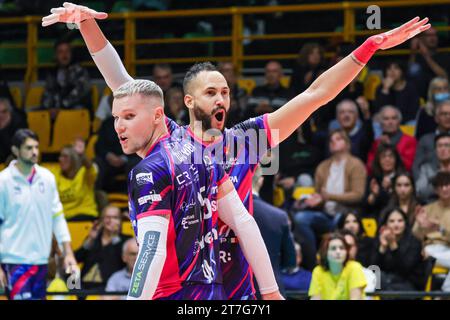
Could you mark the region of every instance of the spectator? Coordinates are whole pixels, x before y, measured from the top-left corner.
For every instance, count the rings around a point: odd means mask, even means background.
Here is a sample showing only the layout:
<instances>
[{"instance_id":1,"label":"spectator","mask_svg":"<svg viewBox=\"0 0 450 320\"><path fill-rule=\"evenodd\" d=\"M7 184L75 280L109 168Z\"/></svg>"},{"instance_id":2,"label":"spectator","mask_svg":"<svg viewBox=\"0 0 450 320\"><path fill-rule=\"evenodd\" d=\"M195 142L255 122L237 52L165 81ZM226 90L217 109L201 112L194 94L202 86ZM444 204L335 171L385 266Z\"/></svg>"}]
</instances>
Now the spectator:
<instances>
[{"instance_id":1,"label":"spectator","mask_svg":"<svg viewBox=\"0 0 450 320\"><path fill-rule=\"evenodd\" d=\"M357 258L359 250L358 246L358 242L357 238L353 232L347 230L343 230L342 234L346 242L349 247L349 256L351 260L358 261ZM373 271L363 267L363 272L366 279L367 285L364 290L365 293L371 293L375 291L377 284L377 278Z\"/></svg>"},{"instance_id":2,"label":"spectator","mask_svg":"<svg viewBox=\"0 0 450 320\"><path fill-rule=\"evenodd\" d=\"M108 280L105 290L107 292L128 292L130 286L133 269L137 258L138 252L138 247L135 239L132 238L125 241L123 245L122 252L122 261L126 264L125 268L114 273L111 276ZM104 299L113 300L118 300L113 298L109 296ZM122 300L126 299L126 296L121 297Z\"/></svg>"},{"instance_id":3,"label":"spectator","mask_svg":"<svg viewBox=\"0 0 450 320\"><path fill-rule=\"evenodd\" d=\"M381 270L381 290L388 290L413 291L418 289L423 290L423 288L418 288L415 284L417 277L417 273L422 259L421 254L421 243L413 235L408 225L408 218L401 208L395 208L390 210L385 216L378 233L378 238L375 243L372 264L379 266Z\"/></svg>"},{"instance_id":4,"label":"spectator","mask_svg":"<svg viewBox=\"0 0 450 320\"><path fill-rule=\"evenodd\" d=\"M434 186L439 199L424 207L424 210L418 212L415 224L413 230L415 236L424 242L424 251L426 256L430 256L436 259L436 264L444 267L450 269L450 172L439 172L433 181Z\"/></svg>"},{"instance_id":5,"label":"spectator","mask_svg":"<svg viewBox=\"0 0 450 320\"><path fill-rule=\"evenodd\" d=\"M398 172L404 169L403 164L397 151L393 145L387 144L379 144L373 165L373 175L367 180L365 203L364 205L365 209L365 213L377 217L382 210L387 206L393 190L392 185L392 180Z\"/></svg>"},{"instance_id":6,"label":"spectator","mask_svg":"<svg viewBox=\"0 0 450 320\"><path fill-rule=\"evenodd\" d=\"M409 171L411 170L416 152L417 143L414 138L404 134L400 129L400 124L402 121L402 116L399 110L392 106L384 106L380 112L382 130L383 132L382 136L374 141L368 155L367 165L369 174L371 174L373 169L373 161L378 147L381 143L394 145L402 160L405 169Z\"/></svg>"},{"instance_id":7,"label":"spectator","mask_svg":"<svg viewBox=\"0 0 450 320\"><path fill-rule=\"evenodd\" d=\"M220 62L218 65L218 70L222 73L226 80L230 89L230 108L227 114L227 120L226 127L230 128L240 122L244 120L244 114L245 110L248 100L248 96L245 90L239 87L237 82L237 78L235 68L232 62Z\"/></svg>"},{"instance_id":8,"label":"spectator","mask_svg":"<svg viewBox=\"0 0 450 320\"><path fill-rule=\"evenodd\" d=\"M416 197L416 193L414 181L412 175L409 173L404 171L396 174L396 176L392 179L393 191L391 197L387 206L387 208L400 208L406 215L408 219L408 225L412 226L414 223L416 207L419 204ZM382 212L380 217L382 221L385 212ZM385 209L388 211L390 209Z\"/></svg>"},{"instance_id":9,"label":"spectator","mask_svg":"<svg viewBox=\"0 0 450 320\"><path fill-rule=\"evenodd\" d=\"M90 88L91 86L88 71L78 64L73 62L72 55L72 50L69 42L65 41L58 41L55 45L55 52L57 67L48 74L46 80L45 89L41 102L42 108L49 110L53 121L56 117L59 109L70 109L91 108L91 101Z\"/></svg>"},{"instance_id":10,"label":"spectator","mask_svg":"<svg viewBox=\"0 0 450 320\"><path fill-rule=\"evenodd\" d=\"M0 65L0 99L8 99L13 109L16 109L22 106L16 106L15 104L15 100L14 100L12 95L7 81L5 80Z\"/></svg>"},{"instance_id":11,"label":"spectator","mask_svg":"<svg viewBox=\"0 0 450 320\"><path fill-rule=\"evenodd\" d=\"M419 108L419 97L415 85L411 82L406 80L406 68L401 62L393 61L388 63L384 71L384 77L382 81L382 85L378 87L374 104L376 113L385 105L394 105L399 109L402 115L402 124L415 124L415 118Z\"/></svg>"},{"instance_id":12,"label":"spectator","mask_svg":"<svg viewBox=\"0 0 450 320\"><path fill-rule=\"evenodd\" d=\"M180 125L184 125L189 124L189 116L186 108L184 104L184 99L183 90L179 87L173 87L168 89L165 95L165 115L173 120Z\"/></svg>"},{"instance_id":13,"label":"spectator","mask_svg":"<svg viewBox=\"0 0 450 320\"><path fill-rule=\"evenodd\" d=\"M435 148L435 143L434 143L436 136L442 133L450 133L450 100L446 100L437 105L435 119L437 123L437 128L434 132L426 134L421 138L418 144L416 155L413 166L413 172L415 177L418 177L419 171L421 166L425 163L432 163L437 164L438 161Z\"/></svg>"},{"instance_id":14,"label":"spectator","mask_svg":"<svg viewBox=\"0 0 450 320\"><path fill-rule=\"evenodd\" d=\"M353 100L343 100L337 105L336 110L337 128L341 128L345 130L349 136L351 141L351 154L365 162L366 162L368 153L371 145L372 145L374 137L371 117L367 107L364 113L363 120L359 119L359 111L358 106Z\"/></svg>"},{"instance_id":15,"label":"spectator","mask_svg":"<svg viewBox=\"0 0 450 320\"><path fill-rule=\"evenodd\" d=\"M450 100L450 90L448 80L444 78L437 77L432 80L429 86L428 93L428 100L424 106L420 108L417 115L415 136L418 142L425 134L435 132L439 118L436 117L436 113L437 105L446 100Z\"/></svg>"},{"instance_id":16,"label":"spectator","mask_svg":"<svg viewBox=\"0 0 450 320\"><path fill-rule=\"evenodd\" d=\"M170 88L175 87L182 88L181 84L174 82L171 65L167 64L156 64L153 68L152 76L155 83L159 85L165 94Z\"/></svg>"},{"instance_id":17,"label":"spectator","mask_svg":"<svg viewBox=\"0 0 450 320\"><path fill-rule=\"evenodd\" d=\"M111 93L102 96L100 100L99 105L96 111L95 116L97 118L102 122L107 119L107 118L112 117L112 105L113 97Z\"/></svg>"},{"instance_id":18,"label":"spectator","mask_svg":"<svg viewBox=\"0 0 450 320\"><path fill-rule=\"evenodd\" d=\"M414 81L421 97L426 98L426 93L427 87L431 80L436 77L448 78L448 54L444 53L439 53L437 52L439 41L436 29L432 27L424 32L422 35L411 40L411 53L409 63L409 74Z\"/></svg>"},{"instance_id":19,"label":"spectator","mask_svg":"<svg viewBox=\"0 0 450 320\"><path fill-rule=\"evenodd\" d=\"M118 184L116 180L117 176L123 174L128 175L128 173L140 160L140 158L134 155L125 155L122 150L117 134L114 129L114 118L109 116L102 124L98 132L98 139L95 145L95 151L96 155L95 162L99 168L99 172L97 180L96 189L103 190L109 192L122 192L126 193L126 184L124 183Z\"/></svg>"},{"instance_id":20,"label":"spectator","mask_svg":"<svg viewBox=\"0 0 450 320\"><path fill-rule=\"evenodd\" d=\"M95 222L89 234L82 247L76 251L75 255L78 261L84 264L81 273L82 286L86 289L90 289L95 288L100 289L105 288L106 283L113 273L120 270L126 266L122 259L122 250L124 242L129 238L121 234L121 213L119 208L112 206L106 206L103 211L99 221Z\"/></svg>"},{"instance_id":21,"label":"spectator","mask_svg":"<svg viewBox=\"0 0 450 320\"><path fill-rule=\"evenodd\" d=\"M436 151L437 163L433 162L426 162L421 165L419 169L419 173L416 179L416 184L417 194L418 198L428 203L436 199L436 194L432 185L432 180L436 175L438 171L450 172L450 133L445 132L440 134L435 137L435 145Z\"/></svg>"},{"instance_id":22,"label":"spectator","mask_svg":"<svg viewBox=\"0 0 450 320\"><path fill-rule=\"evenodd\" d=\"M253 211L255 220L260 230L269 254L276 279L282 295L285 295L283 283L281 279L281 270L285 268L291 268L295 267L295 259L296 255L295 251L294 242L290 231L287 213L271 205L263 200L259 196L259 192L263 184L264 178L262 175L262 170L259 166L255 172L252 180L253 194Z\"/></svg>"},{"instance_id":23,"label":"spectator","mask_svg":"<svg viewBox=\"0 0 450 320\"><path fill-rule=\"evenodd\" d=\"M94 187L98 172L97 166L85 156L85 142L81 139L77 139L73 146L65 146L61 151L59 158L59 169L55 174L56 181L61 200L63 205L66 218L68 221L87 220L92 220L98 218L98 213L95 198Z\"/></svg>"},{"instance_id":24,"label":"spectator","mask_svg":"<svg viewBox=\"0 0 450 320\"><path fill-rule=\"evenodd\" d=\"M306 43L301 49L298 56L296 63L293 69L293 72L290 83L290 89L292 96L295 96L307 89L318 76L326 70L325 65L324 50L320 44L316 43Z\"/></svg>"},{"instance_id":25,"label":"spectator","mask_svg":"<svg viewBox=\"0 0 450 320\"><path fill-rule=\"evenodd\" d=\"M365 235L364 229L360 218L358 214L351 212L349 212L343 215L342 215L338 222L337 226L337 230L342 233L346 231L351 232L355 237L358 250L352 259L357 261L365 267L369 267L371 260L371 255L373 250L373 246L374 242L373 239Z\"/></svg>"},{"instance_id":26,"label":"spectator","mask_svg":"<svg viewBox=\"0 0 450 320\"><path fill-rule=\"evenodd\" d=\"M312 300L361 300L365 298L364 289L368 285L363 271L363 267L357 262L350 259L350 249L343 236L339 234L332 234L324 240L320 252L320 265L315 268L312 275L311 285L308 294Z\"/></svg>"},{"instance_id":27,"label":"spectator","mask_svg":"<svg viewBox=\"0 0 450 320\"><path fill-rule=\"evenodd\" d=\"M304 210L297 213L294 218L296 234L302 245L305 261L305 267L309 269L315 265L317 234L323 234L329 232L333 229L342 213L359 205L364 194L364 187L366 179L366 172L363 163L358 159L350 154L350 140L343 129L330 132L330 144L331 157L320 163L316 170L315 177L315 187L316 193L304 201Z\"/></svg>"},{"instance_id":28,"label":"spectator","mask_svg":"<svg viewBox=\"0 0 450 320\"><path fill-rule=\"evenodd\" d=\"M288 102L289 96L289 90L281 85L281 79L283 76L283 70L281 64L276 61L270 61L266 64L265 71L265 78L266 84L262 86L258 86L253 90L252 95L249 99L246 113L246 117L248 118L264 114L276 110Z\"/></svg>"},{"instance_id":29,"label":"spectator","mask_svg":"<svg viewBox=\"0 0 450 320\"><path fill-rule=\"evenodd\" d=\"M302 268L301 269L302 259L301 246L295 241L296 259L296 266L291 269L286 269L282 270L281 276L283 283L283 285L286 290L299 291L308 291L311 281L312 273Z\"/></svg>"},{"instance_id":30,"label":"spectator","mask_svg":"<svg viewBox=\"0 0 450 320\"><path fill-rule=\"evenodd\" d=\"M15 113L9 99L4 98L0 98L0 163L4 163L11 154L12 138L17 130L21 128L27 128L28 126L25 118L21 117L16 111Z\"/></svg>"},{"instance_id":31,"label":"spectator","mask_svg":"<svg viewBox=\"0 0 450 320\"><path fill-rule=\"evenodd\" d=\"M58 244L63 250L65 271L69 273L76 272L77 266L71 247L71 238L63 212L63 208L58 195L54 177L48 170L37 165L39 150L39 140L35 133L27 129L20 129L13 135L12 150L17 160L12 161L7 168L0 172L0 269L0 290L7 288L9 299L14 300L44 300L46 295L46 278L50 253L52 245L52 235L54 234Z\"/></svg>"}]
</instances>

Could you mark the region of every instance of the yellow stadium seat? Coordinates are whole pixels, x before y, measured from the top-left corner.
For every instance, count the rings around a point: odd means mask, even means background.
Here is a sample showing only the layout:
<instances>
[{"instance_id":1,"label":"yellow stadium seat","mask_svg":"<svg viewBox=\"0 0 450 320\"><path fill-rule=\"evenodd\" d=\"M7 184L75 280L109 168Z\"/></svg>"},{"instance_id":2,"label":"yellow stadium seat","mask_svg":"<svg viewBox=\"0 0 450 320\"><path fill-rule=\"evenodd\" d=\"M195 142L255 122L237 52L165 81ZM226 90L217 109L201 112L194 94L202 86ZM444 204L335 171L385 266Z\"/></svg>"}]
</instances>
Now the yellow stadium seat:
<instances>
[{"instance_id":1,"label":"yellow stadium seat","mask_svg":"<svg viewBox=\"0 0 450 320\"><path fill-rule=\"evenodd\" d=\"M55 174L60 170L60 166L58 162L44 162L40 164L40 165L45 168L52 172L54 174Z\"/></svg>"},{"instance_id":2,"label":"yellow stadium seat","mask_svg":"<svg viewBox=\"0 0 450 320\"><path fill-rule=\"evenodd\" d=\"M277 186L277 187L274 188L273 201L274 206L279 207L281 207L285 201L285 196L283 188Z\"/></svg>"},{"instance_id":3,"label":"yellow stadium seat","mask_svg":"<svg viewBox=\"0 0 450 320\"><path fill-rule=\"evenodd\" d=\"M315 191L314 187L296 187L293 193L293 195L294 199L298 200L300 199L307 198L311 195L315 193Z\"/></svg>"},{"instance_id":4,"label":"yellow stadium seat","mask_svg":"<svg viewBox=\"0 0 450 320\"><path fill-rule=\"evenodd\" d=\"M413 125L401 125L400 128L404 134L408 135L412 137L416 136L415 135L415 131L416 127Z\"/></svg>"},{"instance_id":5,"label":"yellow stadium seat","mask_svg":"<svg viewBox=\"0 0 450 320\"><path fill-rule=\"evenodd\" d=\"M91 230L93 223L89 221L82 221L78 222L68 222L68 226L71 236L72 240L71 242L72 248L74 251L80 248L88 235L90 230Z\"/></svg>"},{"instance_id":6,"label":"yellow stadium seat","mask_svg":"<svg viewBox=\"0 0 450 320\"><path fill-rule=\"evenodd\" d=\"M40 143L40 150L43 152L47 152L50 146L51 124L50 115L48 111L32 111L27 113L27 119L29 127L32 130L38 135Z\"/></svg>"},{"instance_id":7,"label":"yellow stadium seat","mask_svg":"<svg viewBox=\"0 0 450 320\"><path fill-rule=\"evenodd\" d=\"M134 231L132 225L130 221L126 221L122 223L122 234L127 235L131 237L134 237Z\"/></svg>"},{"instance_id":8,"label":"yellow stadium seat","mask_svg":"<svg viewBox=\"0 0 450 320\"><path fill-rule=\"evenodd\" d=\"M365 232L367 236L373 238L376 236L377 228L377 223L376 219L372 218L363 218L362 220L362 224Z\"/></svg>"},{"instance_id":9,"label":"yellow stadium seat","mask_svg":"<svg viewBox=\"0 0 450 320\"><path fill-rule=\"evenodd\" d=\"M20 88L21 87L14 86L12 87L10 87L10 92L12 96L17 107L17 108L21 109L22 107L22 92Z\"/></svg>"},{"instance_id":10,"label":"yellow stadium seat","mask_svg":"<svg viewBox=\"0 0 450 320\"><path fill-rule=\"evenodd\" d=\"M122 209L128 209L128 196L127 194L117 193L109 193L108 196L108 202L112 205L116 206Z\"/></svg>"},{"instance_id":11,"label":"yellow stadium seat","mask_svg":"<svg viewBox=\"0 0 450 320\"><path fill-rule=\"evenodd\" d=\"M256 86L256 81L250 78L240 78L242 79L238 79L238 86L245 90L246 90L247 94L251 94L253 90Z\"/></svg>"},{"instance_id":12,"label":"yellow stadium seat","mask_svg":"<svg viewBox=\"0 0 450 320\"><path fill-rule=\"evenodd\" d=\"M39 107L41 104L41 99L44 92L44 87L40 86L36 86L38 87L34 87L30 88L26 95L25 104L25 108L28 109L34 107Z\"/></svg>"},{"instance_id":13,"label":"yellow stadium seat","mask_svg":"<svg viewBox=\"0 0 450 320\"><path fill-rule=\"evenodd\" d=\"M93 133L97 133L101 126L102 122L99 118L95 117L94 116L94 120L92 122L92 126L91 130Z\"/></svg>"},{"instance_id":14,"label":"yellow stadium seat","mask_svg":"<svg viewBox=\"0 0 450 320\"><path fill-rule=\"evenodd\" d=\"M95 158L95 145L98 139L98 135L92 135L89 139L86 149L86 154L87 158L91 160Z\"/></svg>"},{"instance_id":15,"label":"yellow stadium seat","mask_svg":"<svg viewBox=\"0 0 450 320\"><path fill-rule=\"evenodd\" d=\"M282 86L286 88L289 88L290 84L291 76L283 76L280 81Z\"/></svg>"},{"instance_id":16,"label":"yellow stadium seat","mask_svg":"<svg viewBox=\"0 0 450 320\"><path fill-rule=\"evenodd\" d=\"M381 79L378 75L374 74L369 74L371 75L368 75L365 82L364 83L364 96L369 100L374 100L376 96L376 91L378 87L381 83Z\"/></svg>"},{"instance_id":17,"label":"yellow stadium seat","mask_svg":"<svg viewBox=\"0 0 450 320\"><path fill-rule=\"evenodd\" d=\"M90 119L89 111L85 109L80 109L78 110L61 110L58 115L55 121L53 135L53 141L51 147L51 152L59 152L65 145L72 144L76 138L81 138L86 141L89 137L91 124Z\"/></svg>"}]
</instances>

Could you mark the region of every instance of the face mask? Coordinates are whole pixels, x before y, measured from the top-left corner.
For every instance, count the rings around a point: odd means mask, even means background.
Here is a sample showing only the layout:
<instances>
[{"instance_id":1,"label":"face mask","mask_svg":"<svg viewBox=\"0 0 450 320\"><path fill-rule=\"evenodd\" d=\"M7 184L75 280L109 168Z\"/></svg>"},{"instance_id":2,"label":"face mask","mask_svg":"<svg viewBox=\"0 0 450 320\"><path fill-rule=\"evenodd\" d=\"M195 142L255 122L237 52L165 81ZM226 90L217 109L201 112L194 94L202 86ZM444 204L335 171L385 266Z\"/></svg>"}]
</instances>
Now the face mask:
<instances>
[{"instance_id":1,"label":"face mask","mask_svg":"<svg viewBox=\"0 0 450 320\"><path fill-rule=\"evenodd\" d=\"M445 100L448 100L450 97L450 93L436 93L435 95L434 93L434 98L435 102L441 102Z\"/></svg>"}]
</instances>

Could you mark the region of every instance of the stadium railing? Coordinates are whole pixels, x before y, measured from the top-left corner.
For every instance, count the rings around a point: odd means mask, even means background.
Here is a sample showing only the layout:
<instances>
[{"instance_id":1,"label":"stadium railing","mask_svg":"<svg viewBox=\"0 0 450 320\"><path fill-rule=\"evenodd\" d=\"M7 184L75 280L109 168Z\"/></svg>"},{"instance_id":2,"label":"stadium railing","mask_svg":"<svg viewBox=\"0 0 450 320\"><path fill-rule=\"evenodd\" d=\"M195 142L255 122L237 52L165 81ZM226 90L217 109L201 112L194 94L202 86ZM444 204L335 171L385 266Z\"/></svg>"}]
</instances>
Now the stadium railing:
<instances>
[{"instance_id":1,"label":"stadium railing","mask_svg":"<svg viewBox=\"0 0 450 320\"><path fill-rule=\"evenodd\" d=\"M136 67L158 63L193 63L199 61L232 61L240 72L245 61L262 61L271 59L284 60L291 60L296 58L298 54L274 54L244 55L244 41L278 40L285 39L316 39L334 37L341 37L346 41L354 42L356 37L369 35L380 32L380 30L357 30L355 17L358 10L365 10L372 5L376 5L383 9L388 8L399 8L444 5L450 5L450 0L424 0L404 1L394 0L396 1L349 2L310 4L278 6L252 7L236 7L212 9L181 10L152 12L127 12L110 14L109 19L124 21L124 40L112 41L114 46L124 46L124 63L131 75L136 75ZM257 35L244 35L244 17L256 14L260 15L264 14L302 12L319 12L322 11L336 11L343 14L343 28L327 32L284 33ZM170 18L191 17L203 17L206 16L231 16L232 26L230 34L225 36L215 36L182 38L136 39L136 21L143 19L161 19L167 22ZM31 84L37 80L38 69L51 66L48 60L39 58L44 50L47 54L51 54L52 43L45 40L39 42L39 33L41 21L41 16L28 16L24 17L9 17L0 19L0 25L27 25L27 43L0 43L0 50L9 49L13 50L26 49L26 63L15 62L10 64L1 63L3 68L26 70L25 76L26 94ZM209 56L174 58L136 59L136 45L210 43L214 42L230 42L232 48L230 56ZM409 49L397 49L378 53L382 55L409 55ZM446 25L435 27L439 31L449 31L450 27ZM88 66L93 66L92 61L86 61L81 64ZM440 51L450 52L450 48L441 48ZM81 41L77 46L85 46Z\"/></svg>"}]
</instances>

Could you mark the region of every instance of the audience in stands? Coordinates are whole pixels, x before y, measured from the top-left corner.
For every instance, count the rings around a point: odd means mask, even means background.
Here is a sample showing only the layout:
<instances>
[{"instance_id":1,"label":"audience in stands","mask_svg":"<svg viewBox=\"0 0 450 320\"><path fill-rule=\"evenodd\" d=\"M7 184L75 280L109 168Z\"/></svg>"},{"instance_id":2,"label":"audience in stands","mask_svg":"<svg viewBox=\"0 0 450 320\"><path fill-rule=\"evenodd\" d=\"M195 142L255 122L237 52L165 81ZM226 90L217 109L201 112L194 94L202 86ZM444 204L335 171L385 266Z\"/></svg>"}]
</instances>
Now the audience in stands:
<instances>
[{"instance_id":1,"label":"audience in stands","mask_svg":"<svg viewBox=\"0 0 450 320\"><path fill-rule=\"evenodd\" d=\"M230 108L227 114L226 125L229 128L244 120L244 113L246 109L248 98L247 92L242 88L238 86L236 72L235 67L232 62L220 62L218 65L218 70L222 73L226 80L230 89Z\"/></svg>"},{"instance_id":2,"label":"audience in stands","mask_svg":"<svg viewBox=\"0 0 450 320\"><path fill-rule=\"evenodd\" d=\"M428 203L436 199L436 194L432 184L433 179L439 171L443 171L450 172L450 133L445 132L436 136L434 142L435 145L437 162L432 161L423 163L419 168L418 176L416 178L416 194L419 199Z\"/></svg>"},{"instance_id":3,"label":"audience in stands","mask_svg":"<svg viewBox=\"0 0 450 320\"><path fill-rule=\"evenodd\" d=\"M55 119L60 109L70 109L91 108L91 85L88 72L78 64L73 62L72 51L70 43L63 40L57 42L55 45L56 68L49 72L46 79L45 89L41 101L41 108L49 110L52 119Z\"/></svg>"},{"instance_id":4,"label":"audience in stands","mask_svg":"<svg viewBox=\"0 0 450 320\"><path fill-rule=\"evenodd\" d=\"M122 251L123 245L128 238L121 233L121 213L119 208L112 206L107 206L102 212L101 219L95 222L89 234L82 247L76 251L75 255L78 262L83 263L83 267L81 271L81 279L82 287L86 289L104 289L108 280L112 274L124 268L125 264L122 258Z\"/></svg>"},{"instance_id":5,"label":"audience in stands","mask_svg":"<svg viewBox=\"0 0 450 320\"><path fill-rule=\"evenodd\" d=\"M87 158L85 152L85 142L81 139L77 139L73 145L65 146L61 151L59 157L59 170L55 173L55 177L61 202L63 204L66 221L89 220L93 220L98 218L98 211L95 196L94 188L98 172L97 165Z\"/></svg>"},{"instance_id":6,"label":"audience in stands","mask_svg":"<svg viewBox=\"0 0 450 320\"><path fill-rule=\"evenodd\" d=\"M351 260L350 248L343 235L337 234L332 234L323 240L320 252L320 264L314 269L308 295L314 300L361 300L365 298L364 290L367 285L367 281L362 266L358 262Z\"/></svg>"},{"instance_id":7,"label":"audience in stands","mask_svg":"<svg viewBox=\"0 0 450 320\"><path fill-rule=\"evenodd\" d=\"M281 270L281 277L285 290L298 291L308 291L310 284L312 275L311 271L306 270L301 267L302 261L302 256L301 247L299 243L295 242L296 260L296 265L294 268Z\"/></svg>"},{"instance_id":8,"label":"audience in stands","mask_svg":"<svg viewBox=\"0 0 450 320\"><path fill-rule=\"evenodd\" d=\"M140 160L140 158L134 155L125 155L122 150L117 134L114 128L114 117L110 117L104 120L98 132L98 139L95 145L95 151L96 155L95 162L99 168L99 173L96 185L96 189L103 190L109 192L126 192L126 176L121 182L117 183L117 177L120 175L128 175L128 173Z\"/></svg>"},{"instance_id":9,"label":"audience in stands","mask_svg":"<svg viewBox=\"0 0 450 320\"><path fill-rule=\"evenodd\" d=\"M351 232L355 237L356 241L356 245L358 249L356 255L353 256L352 259L357 261L365 267L369 266L371 262L371 255L373 251L373 245L374 243L373 238L368 237L365 233L362 223L361 219L357 213L349 212L342 215L339 220L337 224L337 230L342 233Z\"/></svg>"},{"instance_id":10,"label":"audience in stands","mask_svg":"<svg viewBox=\"0 0 450 320\"><path fill-rule=\"evenodd\" d=\"M3 75L1 65L0 68L0 98L9 100L10 103L13 108L14 109L22 107L20 106L16 106L15 101L11 93L8 83L4 77Z\"/></svg>"},{"instance_id":11,"label":"audience in stands","mask_svg":"<svg viewBox=\"0 0 450 320\"><path fill-rule=\"evenodd\" d=\"M421 166L426 163L431 163L436 164L438 161L436 153L435 144L435 140L436 136L442 133L450 133L450 100L445 100L437 105L435 118L437 125L436 131L423 135L418 144L416 155L414 160L413 169L414 176L418 178L419 171Z\"/></svg>"},{"instance_id":12,"label":"audience in stands","mask_svg":"<svg viewBox=\"0 0 450 320\"><path fill-rule=\"evenodd\" d=\"M353 232L346 230L344 230L341 232L349 248L349 256L350 260L353 260L359 262L357 258L359 250L358 242L357 238ZM374 292L377 286L377 278L374 272L364 267L363 268L363 272L366 279L367 284L364 290L365 293L370 293Z\"/></svg>"},{"instance_id":13,"label":"audience in stands","mask_svg":"<svg viewBox=\"0 0 450 320\"><path fill-rule=\"evenodd\" d=\"M180 125L184 125L189 124L189 117L188 110L184 103L184 97L182 88L178 87L172 87L166 91L164 99L165 101L165 115L173 120Z\"/></svg>"},{"instance_id":14,"label":"audience in stands","mask_svg":"<svg viewBox=\"0 0 450 320\"><path fill-rule=\"evenodd\" d=\"M364 195L364 189L366 181L366 171L363 163L357 158L350 154L351 143L349 138L344 130L338 129L330 133L330 138L329 142L331 157L320 163L315 172L315 188L316 192L309 198L304 201L304 209L294 215L296 236L303 248L305 267L311 270L316 263L315 259L318 236L331 231L336 225L340 215L346 211L359 206Z\"/></svg>"},{"instance_id":15,"label":"audience in stands","mask_svg":"<svg viewBox=\"0 0 450 320\"><path fill-rule=\"evenodd\" d=\"M253 214L260 230L269 254L273 270L281 293L284 294L285 291L281 277L281 270L287 268L291 268L295 267L296 257L294 242L289 226L288 217L287 213L282 210L271 205L263 200L259 196L259 192L263 184L264 178L262 174L262 170L259 166L255 171L252 182L253 200Z\"/></svg>"},{"instance_id":16,"label":"audience in stands","mask_svg":"<svg viewBox=\"0 0 450 320\"><path fill-rule=\"evenodd\" d=\"M432 27L424 32L420 35L411 40L411 53L409 61L409 75L414 81L421 97L426 98L427 90L428 85L433 78L437 77L448 78L449 62L448 64L449 57L448 53L441 53L437 52L439 44L439 40L436 29Z\"/></svg>"},{"instance_id":17,"label":"audience in stands","mask_svg":"<svg viewBox=\"0 0 450 320\"><path fill-rule=\"evenodd\" d=\"M367 166L369 174L372 174L373 168L373 163L377 149L380 144L391 144L395 146L406 170L410 171L411 170L416 152L417 143L414 137L409 136L403 133L400 128L400 124L402 121L402 116L399 110L392 106L384 106L380 111L382 131L382 135L374 141L367 157Z\"/></svg>"},{"instance_id":18,"label":"audience in stands","mask_svg":"<svg viewBox=\"0 0 450 320\"><path fill-rule=\"evenodd\" d=\"M282 65L276 61L269 61L265 67L265 84L261 86L257 86L253 91L251 96L248 101L246 116L248 118L272 112L287 103L289 98L289 90L280 83L283 76L283 72Z\"/></svg>"},{"instance_id":19,"label":"audience in stands","mask_svg":"<svg viewBox=\"0 0 450 320\"><path fill-rule=\"evenodd\" d=\"M404 169L403 163L395 147L390 144L380 144L377 149L374 160L373 165L372 175L368 178L366 188L366 195L364 198L364 214L377 217L380 212L385 208L388 203L392 193L393 189L392 181L397 173Z\"/></svg>"},{"instance_id":20,"label":"audience in stands","mask_svg":"<svg viewBox=\"0 0 450 320\"><path fill-rule=\"evenodd\" d=\"M372 145L374 137L371 117L368 108L364 110L362 119L359 118L359 112L358 105L352 100L346 99L337 104L336 109L336 122L330 122L330 129L334 129L341 128L345 130L349 136L351 141L351 154L366 162L368 153L371 145Z\"/></svg>"},{"instance_id":21,"label":"audience in stands","mask_svg":"<svg viewBox=\"0 0 450 320\"><path fill-rule=\"evenodd\" d=\"M378 87L374 104L374 113L378 112L383 106L390 105L396 106L400 111L402 115L402 124L415 124L416 115L419 109L419 96L416 88L414 84L406 79L406 67L401 61L390 61L384 69L384 77L382 80L382 84Z\"/></svg>"},{"instance_id":22,"label":"audience in stands","mask_svg":"<svg viewBox=\"0 0 450 320\"><path fill-rule=\"evenodd\" d=\"M180 88L182 87L180 83L174 81L171 66L168 64L156 64L153 68L152 74L153 80L154 82L160 86L164 93L165 93L171 88L176 87Z\"/></svg>"},{"instance_id":23,"label":"audience in stands","mask_svg":"<svg viewBox=\"0 0 450 320\"><path fill-rule=\"evenodd\" d=\"M112 107L113 95L110 93L103 95L101 99L100 100L98 107L95 113L95 117L99 119L102 122L107 119L107 118L112 117Z\"/></svg>"},{"instance_id":24,"label":"audience in stands","mask_svg":"<svg viewBox=\"0 0 450 320\"><path fill-rule=\"evenodd\" d=\"M424 207L423 210L418 212L413 230L415 236L424 242L424 248L425 256L436 258L436 264L444 267L450 269L450 172L440 172L436 175L433 184L439 199Z\"/></svg>"},{"instance_id":25,"label":"audience in stands","mask_svg":"<svg viewBox=\"0 0 450 320\"><path fill-rule=\"evenodd\" d=\"M415 132L415 137L419 142L423 135L434 132L436 130L437 124L439 120L436 116L437 105L446 100L450 100L450 89L448 81L446 78L437 77L432 80L429 85L427 101L423 107L419 109L417 116Z\"/></svg>"},{"instance_id":26,"label":"audience in stands","mask_svg":"<svg viewBox=\"0 0 450 320\"><path fill-rule=\"evenodd\" d=\"M111 276L108 280L105 290L107 292L128 292L130 287L131 282L131 278L134 266L137 258L138 252L138 246L136 240L132 238L125 241L122 248L122 261L126 264L125 268L115 272ZM112 300L125 299L127 296L117 297L110 296L104 299Z\"/></svg>"},{"instance_id":27,"label":"audience in stands","mask_svg":"<svg viewBox=\"0 0 450 320\"><path fill-rule=\"evenodd\" d=\"M0 98L0 164L5 163L12 153L11 149L12 143L12 138L15 132L19 129L28 127L26 119L19 113L14 111L14 109L10 102L10 100L6 98Z\"/></svg>"},{"instance_id":28,"label":"audience in stands","mask_svg":"<svg viewBox=\"0 0 450 320\"><path fill-rule=\"evenodd\" d=\"M420 280L418 276L422 259L421 250L421 242L414 237L408 224L408 218L401 208L394 208L389 211L381 222L381 226L378 233L378 237L375 242L374 250L372 258L372 264L378 266L381 270L381 290L392 291L406 291L423 290L423 288L418 288L416 283Z\"/></svg>"}]
</instances>

